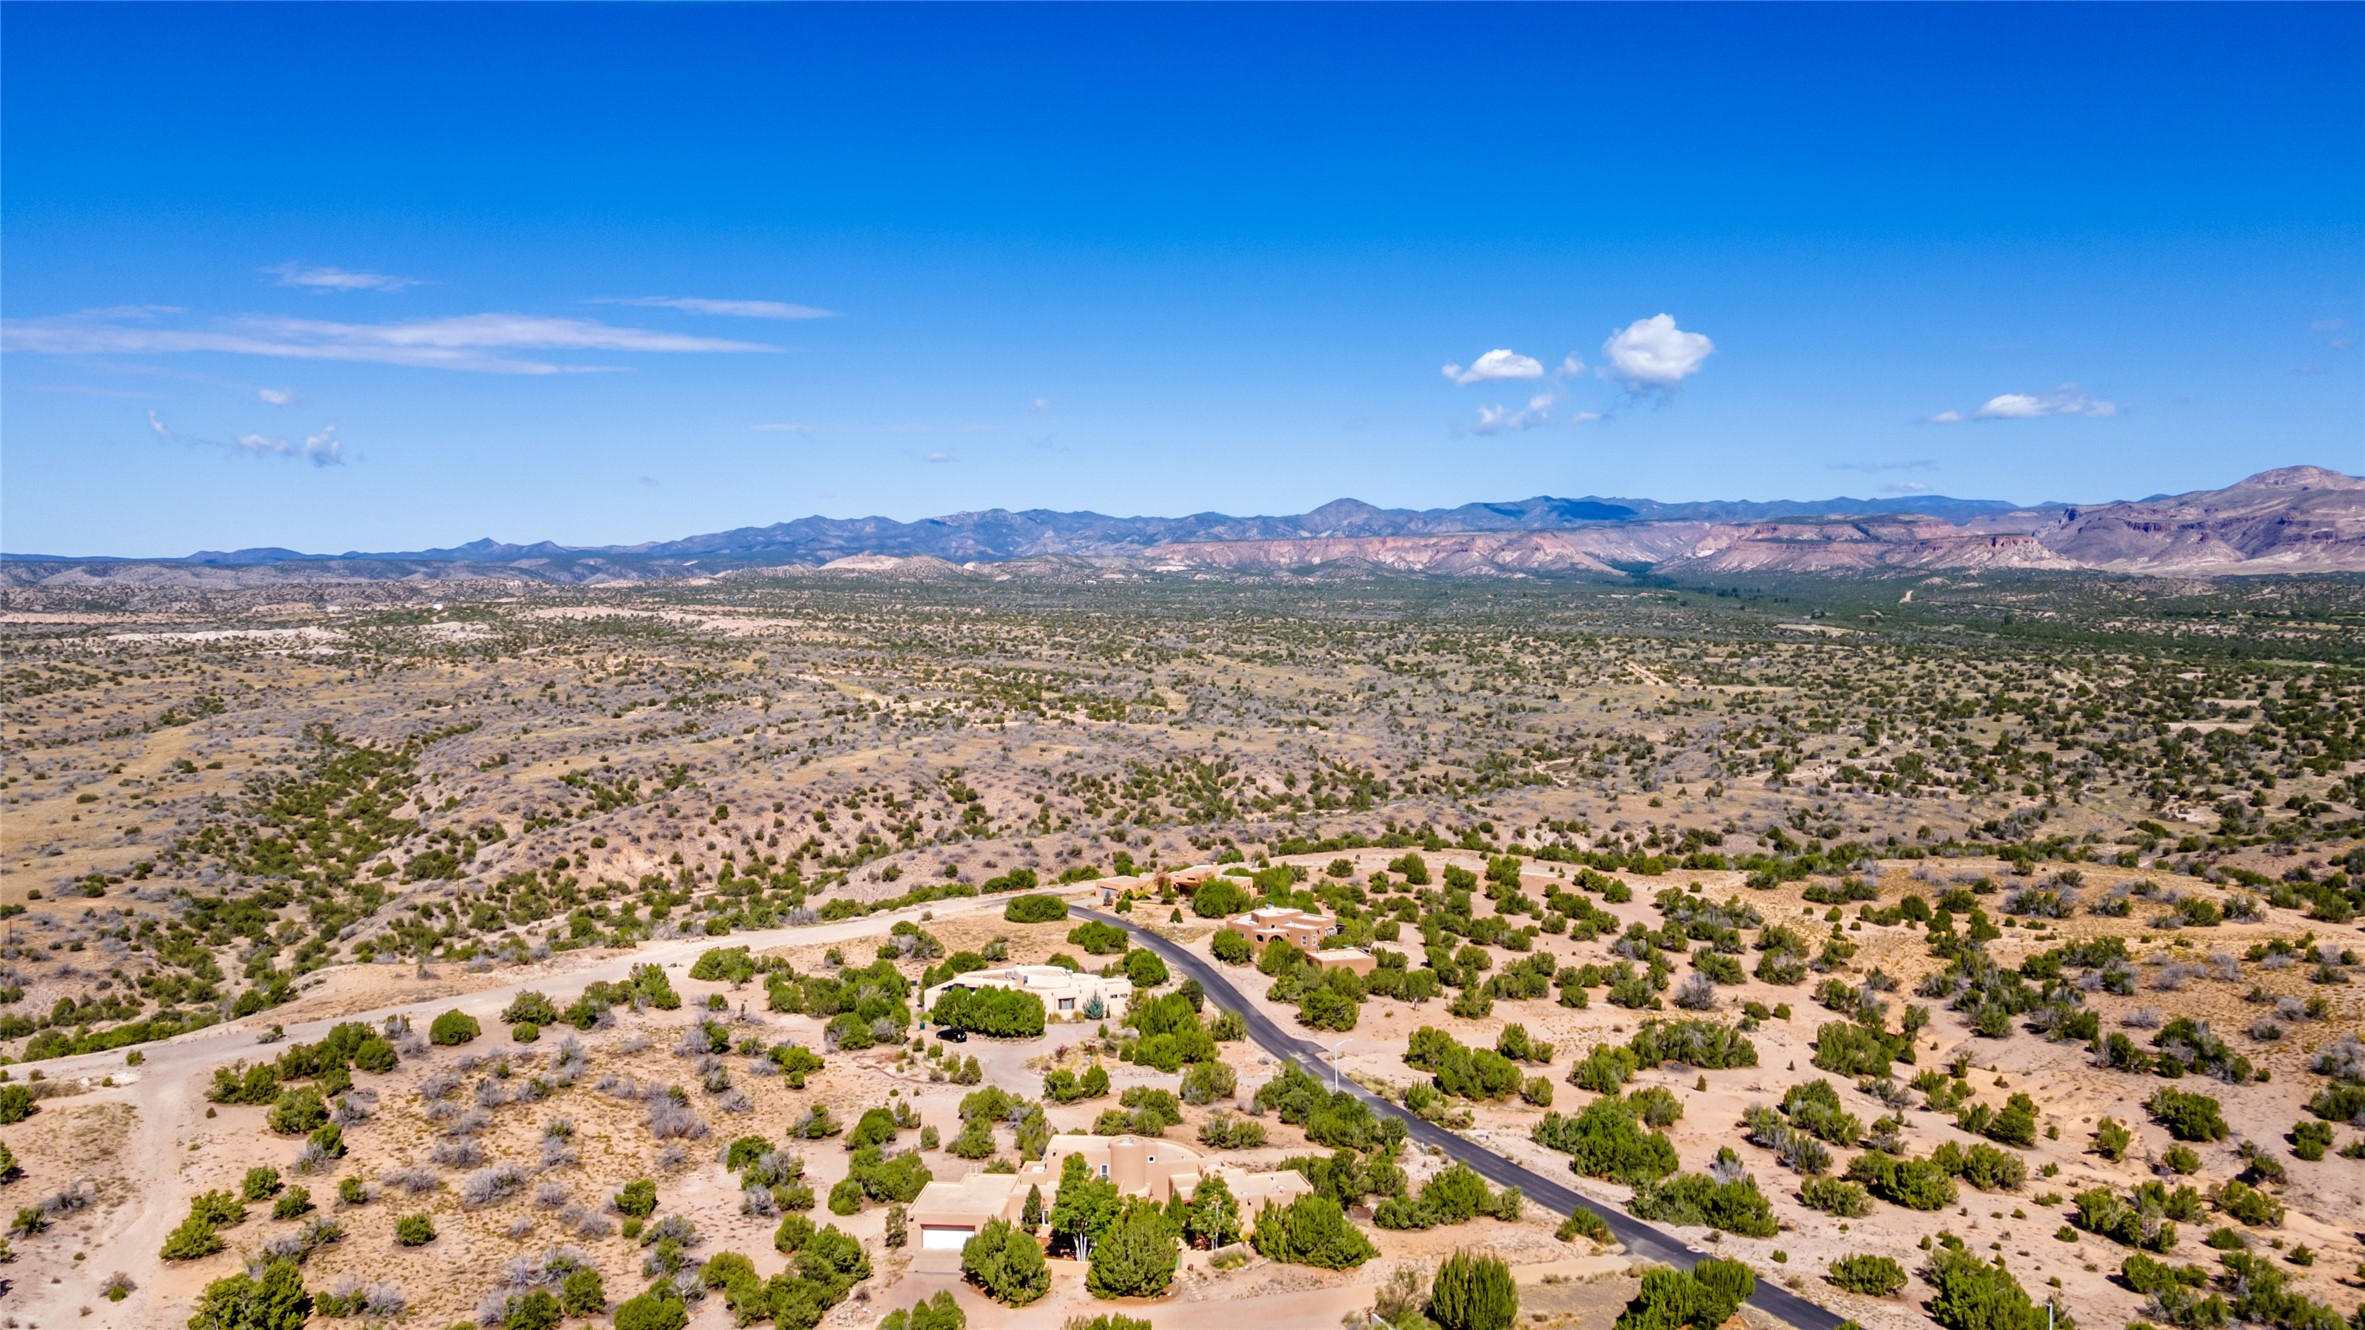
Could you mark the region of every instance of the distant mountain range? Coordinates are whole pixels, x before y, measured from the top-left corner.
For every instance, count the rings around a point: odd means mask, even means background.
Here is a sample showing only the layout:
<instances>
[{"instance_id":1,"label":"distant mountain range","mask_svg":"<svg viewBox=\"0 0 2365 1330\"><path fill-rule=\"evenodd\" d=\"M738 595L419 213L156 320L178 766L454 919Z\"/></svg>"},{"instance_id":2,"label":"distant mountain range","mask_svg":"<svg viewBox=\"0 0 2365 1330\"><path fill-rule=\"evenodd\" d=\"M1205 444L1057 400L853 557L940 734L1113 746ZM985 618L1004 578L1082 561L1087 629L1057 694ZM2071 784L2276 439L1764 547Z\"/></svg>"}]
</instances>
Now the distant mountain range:
<instances>
[{"instance_id":1,"label":"distant mountain range","mask_svg":"<svg viewBox=\"0 0 2365 1330\"><path fill-rule=\"evenodd\" d=\"M1944 497L1668 503L1640 499L1547 497L1428 510L1384 509L1346 498L1294 516L1114 517L1087 512L993 510L910 521L818 517L630 546L577 547L479 540L448 549L323 555L273 548L199 552L181 560L0 555L0 585L61 587L102 583L198 586L497 577L589 584L705 576L747 568L816 566L854 573L953 574L973 565L996 565L996 575L1082 562L1165 572L1348 574L1361 570L1457 575L1620 575L1630 571L1862 573L1909 569L2016 567L2207 575L2265 572L2365 572L2365 480L2312 466L2263 472L2223 489L2091 506L2052 504L2033 507Z\"/></svg>"}]
</instances>

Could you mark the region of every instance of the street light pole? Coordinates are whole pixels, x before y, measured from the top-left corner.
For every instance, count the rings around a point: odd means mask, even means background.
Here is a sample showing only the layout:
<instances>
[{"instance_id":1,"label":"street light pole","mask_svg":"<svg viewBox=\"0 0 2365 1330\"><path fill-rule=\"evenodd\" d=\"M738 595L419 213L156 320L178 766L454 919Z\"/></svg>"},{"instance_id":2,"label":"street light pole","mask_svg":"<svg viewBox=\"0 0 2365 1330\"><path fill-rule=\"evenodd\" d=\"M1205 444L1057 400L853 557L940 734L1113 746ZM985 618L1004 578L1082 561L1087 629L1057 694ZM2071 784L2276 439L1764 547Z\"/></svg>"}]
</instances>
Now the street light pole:
<instances>
[{"instance_id":1,"label":"street light pole","mask_svg":"<svg viewBox=\"0 0 2365 1330\"><path fill-rule=\"evenodd\" d=\"M1338 1053L1352 1039L1342 1039L1336 1044L1328 1047L1327 1052L1331 1062L1332 1076L1332 1092L1337 1093L1339 1086Z\"/></svg>"}]
</instances>

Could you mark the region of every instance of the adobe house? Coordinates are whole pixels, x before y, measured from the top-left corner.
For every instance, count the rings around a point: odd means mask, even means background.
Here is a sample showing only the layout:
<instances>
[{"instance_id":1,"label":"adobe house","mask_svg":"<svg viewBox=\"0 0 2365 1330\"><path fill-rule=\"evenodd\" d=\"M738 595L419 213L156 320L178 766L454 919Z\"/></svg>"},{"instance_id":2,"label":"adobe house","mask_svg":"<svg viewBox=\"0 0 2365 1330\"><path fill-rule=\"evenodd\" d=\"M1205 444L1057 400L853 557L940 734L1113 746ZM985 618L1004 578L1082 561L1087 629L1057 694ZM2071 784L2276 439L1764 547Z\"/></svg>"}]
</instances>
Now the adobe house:
<instances>
[{"instance_id":1,"label":"adobe house","mask_svg":"<svg viewBox=\"0 0 2365 1330\"><path fill-rule=\"evenodd\" d=\"M1042 1160L1028 1161L1012 1174L975 1173L956 1181L931 1181L923 1189L910 1210L922 1250L957 1249L987 1223L997 1219L1019 1223L1030 1188L1040 1188L1046 1212L1055 1202L1065 1157L1080 1154L1093 1174L1114 1183L1121 1195L1142 1197L1161 1204L1178 1195L1188 1201L1206 1177L1221 1177L1247 1218L1267 1203L1285 1204L1312 1190L1304 1175L1289 1169L1253 1173L1232 1164L1209 1161L1191 1146L1160 1138L1063 1134L1053 1137Z\"/></svg>"},{"instance_id":2,"label":"adobe house","mask_svg":"<svg viewBox=\"0 0 2365 1330\"><path fill-rule=\"evenodd\" d=\"M1285 940L1302 951L1312 953L1322 950L1327 939L1339 931L1340 923L1336 916L1327 910L1309 911L1280 906L1264 906L1225 919L1220 927L1242 934L1255 948L1275 939Z\"/></svg>"},{"instance_id":3,"label":"adobe house","mask_svg":"<svg viewBox=\"0 0 2365 1330\"><path fill-rule=\"evenodd\" d=\"M1134 990L1131 981L1123 976L1107 977L1051 965L1013 965L966 972L923 991L922 1010L932 1010L946 991L1006 988L1034 993L1042 1002L1048 1020L1094 1019L1089 1013L1096 998L1100 1004L1100 1019L1121 1020L1128 1009Z\"/></svg>"}]
</instances>

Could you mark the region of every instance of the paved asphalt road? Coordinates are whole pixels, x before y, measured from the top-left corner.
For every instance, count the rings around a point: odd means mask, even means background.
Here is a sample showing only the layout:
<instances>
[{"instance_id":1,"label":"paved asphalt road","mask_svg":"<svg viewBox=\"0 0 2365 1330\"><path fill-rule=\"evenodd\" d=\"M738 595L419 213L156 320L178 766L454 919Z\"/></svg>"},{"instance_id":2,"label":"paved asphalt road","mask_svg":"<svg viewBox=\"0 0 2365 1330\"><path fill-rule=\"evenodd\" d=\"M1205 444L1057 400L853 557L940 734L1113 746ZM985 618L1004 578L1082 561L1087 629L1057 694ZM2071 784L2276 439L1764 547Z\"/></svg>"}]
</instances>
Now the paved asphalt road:
<instances>
[{"instance_id":1,"label":"paved asphalt road","mask_svg":"<svg viewBox=\"0 0 2365 1330\"><path fill-rule=\"evenodd\" d=\"M1703 1254L1668 1232L1591 1201L1571 1189L1416 1115L1344 1078L1338 1083L1379 1112L1403 1121L1414 1141L1438 1148L1498 1186L1518 1186L1528 1201L1565 1215L1581 1207L1599 1216L1631 1254L1688 1270ZM1216 967L1172 941L1141 928L1123 916L1072 905L1071 914L1121 927L1183 974L1199 981L1213 1001L1244 1016L1251 1039L1274 1056L1295 1062L1327 1082L1331 1074L1321 1045L1290 1035L1245 998ZM1749 1304L1801 1330L1835 1330L1844 1318L1761 1279Z\"/></svg>"}]
</instances>

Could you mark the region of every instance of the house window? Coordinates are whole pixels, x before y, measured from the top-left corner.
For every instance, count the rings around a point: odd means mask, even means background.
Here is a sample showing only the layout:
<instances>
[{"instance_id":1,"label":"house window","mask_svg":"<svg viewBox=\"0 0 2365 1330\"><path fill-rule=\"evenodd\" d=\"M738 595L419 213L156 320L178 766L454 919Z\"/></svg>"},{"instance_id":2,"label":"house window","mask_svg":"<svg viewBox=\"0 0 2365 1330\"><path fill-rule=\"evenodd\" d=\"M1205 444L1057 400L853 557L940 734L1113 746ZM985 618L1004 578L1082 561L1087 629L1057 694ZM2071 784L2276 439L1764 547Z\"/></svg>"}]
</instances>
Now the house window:
<instances>
[{"instance_id":1,"label":"house window","mask_svg":"<svg viewBox=\"0 0 2365 1330\"><path fill-rule=\"evenodd\" d=\"M1075 999L1071 998L1060 998L1058 1001L1058 1009L1062 1011L1072 1010L1075 1005Z\"/></svg>"},{"instance_id":2,"label":"house window","mask_svg":"<svg viewBox=\"0 0 2365 1330\"><path fill-rule=\"evenodd\" d=\"M1108 1175L1109 1171L1109 1166L1104 1163L1099 1167L1100 1176L1105 1179Z\"/></svg>"}]
</instances>

